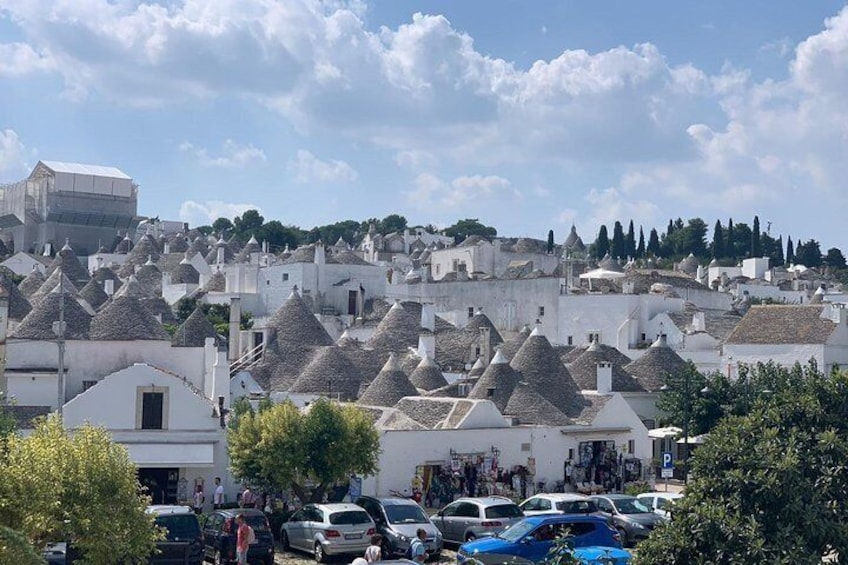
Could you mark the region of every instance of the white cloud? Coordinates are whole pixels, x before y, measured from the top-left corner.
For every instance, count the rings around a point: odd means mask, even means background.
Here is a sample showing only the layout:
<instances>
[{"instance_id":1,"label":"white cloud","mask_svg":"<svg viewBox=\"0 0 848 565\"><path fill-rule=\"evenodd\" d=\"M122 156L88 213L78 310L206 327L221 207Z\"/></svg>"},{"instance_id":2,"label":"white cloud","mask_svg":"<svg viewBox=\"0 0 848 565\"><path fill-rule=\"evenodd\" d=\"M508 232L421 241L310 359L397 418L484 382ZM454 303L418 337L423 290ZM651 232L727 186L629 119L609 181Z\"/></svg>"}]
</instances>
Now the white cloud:
<instances>
[{"instance_id":1,"label":"white cloud","mask_svg":"<svg viewBox=\"0 0 848 565\"><path fill-rule=\"evenodd\" d=\"M584 197L591 207L588 225L598 227L604 223L610 227L617 221L624 223L632 219L636 225L656 225L660 219L661 208L652 202L644 199L631 199L625 194L615 188L608 188L603 190L593 189Z\"/></svg>"},{"instance_id":2,"label":"white cloud","mask_svg":"<svg viewBox=\"0 0 848 565\"><path fill-rule=\"evenodd\" d=\"M19 77L33 73L54 70L54 65L52 60L47 54L36 52L30 45L23 43L8 43L6 44L0 44L0 76L13 77Z\"/></svg>"},{"instance_id":3,"label":"white cloud","mask_svg":"<svg viewBox=\"0 0 848 565\"><path fill-rule=\"evenodd\" d=\"M26 148L19 138L18 134L12 129L0 130L0 173L9 172L21 171L27 168L26 157L27 152Z\"/></svg>"},{"instance_id":4,"label":"white cloud","mask_svg":"<svg viewBox=\"0 0 848 565\"><path fill-rule=\"evenodd\" d=\"M493 203L502 204L508 201L514 201L522 197L521 192L514 188L508 179L495 175L480 175L460 176L453 179L449 183L430 173L421 173L414 179L414 188L406 193L407 201L419 208L455 208L467 210Z\"/></svg>"},{"instance_id":5,"label":"white cloud","mask_svg":"<svg viewBox=\"0 0 848 565\"><path fill-rule=\"evenodd\" d=\"M253 209L261 212L260 207L254 204L246 203L232 203L220 201L210 201L200 202L188 200L182 203L180 207L179 216L181 221L187 222L192 226L209 225L217 219L221 217L232 219L243 214L245 211Z\"/></svg>"},{"instance_id":6,"label":"white cloud","mask_svg":"<svg viewBox=\"0 0 848 565\"><path fill-rule=\"evenodd\" d=\"M211 167L238 168L267 163L267 158L264 152L250 143L246 145L241 145L228 138L223 144L220 154L216 155L210 154L209 150L203 147L198 147L187 141L182 142L179 146L180 151L194 155L202 166Z\"/></svg>"},{"instance_id":7,"label":"white cloud","mask_svg":"<svg viewBox=\"0 0 848 565\"><path fill-rule=\"evenodd\" d=\"M293 173L295 181L299 183L351 183L357 181L358 173L347 162L340 160L321 160L307 150L302 149L297 151L296 157L288 163L289 170Z\"/></svg>"}]
</instances>

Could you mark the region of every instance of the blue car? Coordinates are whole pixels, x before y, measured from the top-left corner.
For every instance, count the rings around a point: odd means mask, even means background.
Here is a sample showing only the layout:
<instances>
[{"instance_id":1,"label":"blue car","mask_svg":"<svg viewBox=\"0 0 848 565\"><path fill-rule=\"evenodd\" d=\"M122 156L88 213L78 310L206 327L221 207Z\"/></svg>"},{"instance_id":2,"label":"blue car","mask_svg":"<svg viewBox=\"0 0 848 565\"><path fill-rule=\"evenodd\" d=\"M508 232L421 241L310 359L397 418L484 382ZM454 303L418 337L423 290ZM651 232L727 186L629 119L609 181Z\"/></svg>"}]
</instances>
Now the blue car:
<instances>
[{"instance_id":1,"label":"blue car","mask_svg":"<svg viewBox=\"0 0 848 565\"><path fill-rule=\"evenodd\" d=\"M631 555L621 548L620 535L603 517L589 515L540 515L527 518L492 536L465 543L458 549L457 560L459 564L478 562L484 565L495 565L509 562L518 564L539 563L547 558L556 538L568 530L574 549L574 555L584 563L613 563L617 565L628 563Z\"/></svg>"}]
</instances>

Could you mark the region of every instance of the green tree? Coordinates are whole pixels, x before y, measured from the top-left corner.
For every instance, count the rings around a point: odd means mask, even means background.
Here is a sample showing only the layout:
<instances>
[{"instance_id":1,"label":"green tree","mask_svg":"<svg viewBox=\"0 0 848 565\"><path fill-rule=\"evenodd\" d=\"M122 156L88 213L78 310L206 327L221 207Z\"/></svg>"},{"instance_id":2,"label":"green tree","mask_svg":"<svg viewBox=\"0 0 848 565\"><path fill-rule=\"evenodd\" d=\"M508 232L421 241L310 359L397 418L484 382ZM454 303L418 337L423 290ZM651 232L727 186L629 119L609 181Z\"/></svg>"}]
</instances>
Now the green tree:
<instances>
[{"instance_id":1,"label":"green tree","mask_svg":"<svg viewBox=\"0 0 848 565\"><path fill-rule=\"evenodd\" d=\"M645 254L646 250L645 239L642 226L640 226L639 235L638 246L637 244L635 256L637 258L642 258Z\"/></svg>"},{"instance_id":2,"label":"green tree","mask_svg":"<svg viewBox=\"0 0 848 565\"><path fill-rule=\"evenodd\" d=\"M59 417L51 416L38 423L30 436L24 437L13 434L7 438L8 449L0 464L0 525L18 530L36 549L49 542L71 540L88 563L143 562L151 553L162 534L145 511L150 498L139 493L136 466L130 461L125 447L113 443L107 430L86 425L71 432L65 430Z\"/></svg>"},{"instance_id":3,"label":"green tree","mask_svg":"<svg viewBox=\"0 0 848 565\"><path fill-rule=\"evenodd\" d=\"M366 476L376 473L380 449L379 435L367 413L355 406L339 404L320 398L311 404L308 411L303 412L288 400L257 413L247 412L240 416L238 426L229 430L228 444L232 470L236 477L251 484L278 489L291 488L302 502L316 502L321 500L328 487L338 481L346 481L351 473Z\"/></svg>"},{"instance_id":4,"label":"green tree","mask_svg":"<svg viewBox=\"0 0 848 565\"><path fill-rule=\"evenodd\" d=\"M753 222L753 226L751 240L751 257L762 257L761 237L759 216L755 216Z\"/></svg>"},{"instance_id":5,"label":"green tree","mask_svg":"<svg viewBox=\"0 0 848 565\"><path fill-rule=\"evenodd\" d=\"M733 250L732 255L734 259L738 259L745 258L750 256L752 236L752 229L745 223L736 223L733 229Z\"/></svg>"},{"instance_id":6,"label":"green tree","mask_svg":"<svg viewBox=\"0 0 848 565\"><path fill-rule=\"evenodd\" d=\"M719 219L716 222L713 231L713 236L711 248L712 257L716 259L722 259L725 254L724 245L723 228Z\"/></svg>"},{"instance_id":7,"label":"green tree","mask_svg":"<svg viewBox=\"0 0 848 565\"><path fill-rule=\"evenodd\" d=\"M19 565L43 565L45 562L41 557L39 553L21 533L11 528L4 526L0 526L0 563L14 564Z\"/></svg>"},{"instance_id":8,"label":"green tree","mask_svg":"<svg viewBox=\"0 0 848 565\"><path fill-rule=\"evenodd\" d=\"M788 236L787 240L787 244L785 260L785 265L788 266L794 264L795 260L794 245L791 236Z\"/></svg>"},{"instance_id":9,"label":"green tree","mask_svg":"<svg viewBox=\"0 0 848 565\"><path fill-rule=\"evenodd\" d=\"M625 238L622 225L620 221L616 221L614 224L613 235L610 253L613 258L621 258L626 256L626 249Z\"/></svg>"},{"instance_id":10,"label":"green tree","mask_svg":"<svg viewBox=\"0 0 848 565\"><path fill-rule=\"evenodd\" d=\"M648 244L646 249L647 253L655 257L659 257L661 252L660 242L657 230L654 228L652 228L649 235L649 239Z\"/></svg>"},{"instance_id":11,"label":"green tree","mask_svg":"<svg viewBox=\"0 0 848 565\"><path fill-rule=\"evenodd\" d=\"M597 258L601 259L607 255L610 251L610 243L606 225L601 225L595 244L595 253Z\"/></svg>"},{"instance_id":12,"label":"green tree","mask_svg":"<svg viewBox=\"0 0 848 565\"><path fill-rule=\"evenodd\" d=\"M736 240L734 233L734 226L732 218L730 218L727 225L724 246L725 252L725 256L731 259L735 260L737 256L735 244Z\"/></svg>"},{"instance_id":13,"label":"green tree","mask_svg":"<svg viewBox=\"0 0 848 565\"><path fill-rule=\"evenodd\" d=\"M816 268L821 266L823 262L822 255L819 242L813 239L811 239L806 242L800 243L796 246L794 257L796 263L803 265L809 268Z\"/></svg>"},{"instance_id":14,"label":"green tree","mask_svg":"<svg viewBox=\"0 0 848 565\"><path fill-rule=\"evenodd\" d=\"M264 218L260 215L258 211L254 209L246 210L241 216L236 216L233 221L235 235L238 240L245 242L249 240L262 226L264 222Z\"/></svg>"},{"instance_id":15,"label":"green tree","mask_svg":"<svg viewBox=\"0 0 848 565\"><path fill-rule=\"evenodd\" d=\"M464 219L458 221L450 227L446 228L444 232L446 236L454 238L455 243L459 243L468 237L474 235L478 235L490 239L497 236L497 230L493 227L484 225L477 219Z\"/></svg>"},{"instance_id":16,"label":"green tree","mask_svg":"<svg viewBox=\"0 0 848 565\"><path fill-rule=\"evenodd\" d=\"M841 372L827 377L811 366L804 370L782 370L794 385L757 399L747 415L726 418L717 425L692 459L694 480L689 483L686 496L674 505L674 520L656 530L640 546L634 564L655 565L723 563L820 564L824 556L832 552L841 556L848 554L848 507L840 503L848 489L848 381L848 376Z\"/></svg>"},{"instance_id":17,"label":"green tree","mask_svg":"<svg viewBox=\"0 0 848 565\"><path fill-rule=\"evenodd\" d=\"M554 236L554 232L551 228L548 233L546 250L548 254L552 254L554 250L555 244Z\"/></svg>"},{"instance_id":18,"label":"green tree","mask_svg":"<svg viewBox=\"0 0 848 565\"><path fill-rule=\"evenodd\" d=\"M828 266L834 269L846 269L846 260L842 252L839 248L829 248L823 262Z\"/></svg>"},{"instance_id":19,"label":"green tree","mask_svg":"<svg viewBox=\"0 0 848 565\"><path fill-rule=\"evenodd\" d=\"M379 232L385 235L394 232L403 232L407 227L407 220L404 216L396 214L390 214L381 220L379 224Z\"/></svg>"},{"instance_id":20,"label":"green tree","mask_svg":"<svg viewBox=\"0 0 848 565\"><path fill-rule=\"evenodd\" d=\"M295 226L285 226L280 222L276 220L272 220L262 225L255 233L256 238L260 241L267 241L270 252L275 252L282 251L287 245L291 249L298 247L305 239L305 233L299 228Z\"/></svg>"},{"instance_id":21,"label":"green tree","mask_svg":"<svg viewBox=\"0 0 848 565\"><path fill-rule=\"evenodd\" d=\"M223 217L219 217L213 222L212 227L213 232L217 234L219 237L223 237L227 233L232 231L234 227L233 222L227 218Z\"/></svg>"},{"instance_id":22,"label":"green tree","mask_svg":"<svg viewBox=\"0 0 848 565\"><path fill-rule=\"evenodd\" d=\"M636 258L636 243L634 225L632 218L629 223L628 229L625 238L625 255L630 258Z\"/></svg>"}]
</instances>

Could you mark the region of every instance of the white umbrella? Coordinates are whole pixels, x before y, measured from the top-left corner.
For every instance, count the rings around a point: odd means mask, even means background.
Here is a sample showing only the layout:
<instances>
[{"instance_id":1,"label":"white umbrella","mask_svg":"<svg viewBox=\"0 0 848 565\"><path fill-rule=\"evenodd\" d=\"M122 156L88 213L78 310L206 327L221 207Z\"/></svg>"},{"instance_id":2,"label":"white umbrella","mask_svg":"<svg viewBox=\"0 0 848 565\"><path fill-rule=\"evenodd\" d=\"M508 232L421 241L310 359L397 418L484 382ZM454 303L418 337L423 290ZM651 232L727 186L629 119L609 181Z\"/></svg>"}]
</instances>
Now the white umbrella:
<instances>
[{"instance_id":1,"label":"white umbrella","mask_svg":"<svg viewBox=\"0 0 848 565\"><path fill-rule=\"evenodd\" d=\"M623 277L627 275L625 273L601 268L598 268L579 275L579 279L615 279Z\"/></svg>"},{"instance_id":2,"label":"white umbrella","mask_svg":"<svg viewBox=\"0 0 848 565\"><path fill-rule=\"evenodd\" d=\"M676 437L682 434L683 430L680 428L672 426L667 427L657 428L648 430L648 434L650 438L657 439L662 439L672 437Z\"/></svg>"}]
</instances>

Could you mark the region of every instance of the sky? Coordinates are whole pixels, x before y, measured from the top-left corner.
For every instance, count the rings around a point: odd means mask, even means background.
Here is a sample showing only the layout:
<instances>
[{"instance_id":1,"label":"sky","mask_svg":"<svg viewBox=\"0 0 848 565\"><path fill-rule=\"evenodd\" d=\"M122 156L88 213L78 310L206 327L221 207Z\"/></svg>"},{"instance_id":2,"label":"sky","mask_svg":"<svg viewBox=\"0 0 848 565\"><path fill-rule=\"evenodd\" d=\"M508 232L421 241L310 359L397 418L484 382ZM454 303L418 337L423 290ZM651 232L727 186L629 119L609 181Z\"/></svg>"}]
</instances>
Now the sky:
<instances>
[{"instance_id":1,"label":"sky","mask_svg":"<svg viewBox=\"0 0 848 565\"><path fill-rule=\"evenodd\" d=\"M452 225L459 218L474 218L496 227L501 235L545 238L550 228L561 242L573 223L586 241L593 240L599 226L619 220L664 230L669 218L750 222L755 214L770 233L848 249L843 224L848 208L848 11L841 0L608 1L488 0L439 1L387 0L168 0L160 3L125 0L0 0L0 183L24 179L39 159L116 166L139 184L139 213L201 225L257 207L266 219L305 227L403 213L412 224Z\"/></svg>"}]
</instances>

